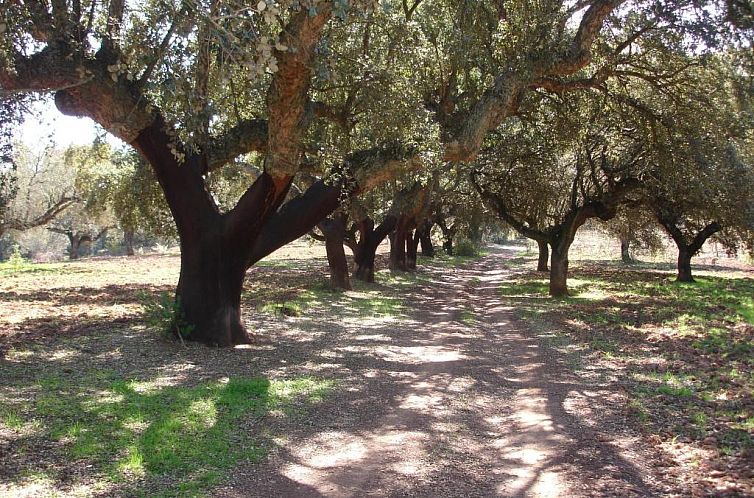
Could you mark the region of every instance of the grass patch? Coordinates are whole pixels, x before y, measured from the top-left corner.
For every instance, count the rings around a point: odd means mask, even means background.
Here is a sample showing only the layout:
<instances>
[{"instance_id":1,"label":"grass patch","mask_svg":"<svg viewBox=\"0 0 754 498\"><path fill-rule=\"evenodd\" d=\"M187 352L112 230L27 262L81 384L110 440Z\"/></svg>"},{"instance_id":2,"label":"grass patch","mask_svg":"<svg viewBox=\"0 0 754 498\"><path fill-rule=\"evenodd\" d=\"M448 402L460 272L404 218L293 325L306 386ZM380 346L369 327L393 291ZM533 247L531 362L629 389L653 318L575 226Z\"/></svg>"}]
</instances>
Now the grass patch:
<instances>
[{"instance_id":1,"label":"grass patch","mask_svg":"<svg viewBox=\"0 0 754 498\"><path fill-rule=\"evenodd\" d=\"M475 324L476 320L475 315L473 311L468 309L466 309L461 312L459 319L462 323L470 326Z\"/></svg>"},{"instance_id":2,"label":"grass patch","mask_svg":"<svg viewBox=\"0 0 754 498\"><path fill-rule=\"evenodd\" d=\"M677 284L673 274L635 264L628 268L594 262L582 262L573 270L569 283L570 296L565 299L553 299L548 296L548 282L540 273L529 271L504 284L499 294L516 307L518 314L530 322L545 323L551 328L562 332L606 361L619 361L629 379L629 397L627 409L646 432L669 438L682 435L700 442L712 432L716 435L721 453L741 460L754 445L754 417L749 400L754 388L754 302L754 279L733 277L728 275L704 275L694 284Z\"/></svg>"},{"instance_id":3,"label":"grass patch","mask_svg":"<svg viewBox=\"0 0 754 498\"><path fill-rule=\"evenodd\" d=\"M66 268L66 265L57 263L33 263L23 259L19 260L11 259L4 262L0 262L0 277L11 277L21 275L46 274L62 274L67 273L70 269Z\"/></svg>"},{"instance_id":4,"label":"grass patch","mask_svg":"<svg viewBox=\"0 0 754 498\"><path fill-rule=\"evenodd\" d=\"M193 496L212 485L240 461L257 461L266 454L265 442L253 434L262 431L261 418L274 409L290 416L305 410L307 404L320 402L332 388L332 381L304 377L286 380L271 380L264 378L231 378L224 382L212 382L190 387L174 386L162 387L135 380L118 380L102 385L98 376L92 375L77 383L70 383L61 378L42 379L39 383L40 391L30 408L31 416L38 420L44 437L62 444L65 459L81 460L96 467L105 481L125 484L138 494L139 484L147 481L180 483L160 489L156 496ZM4 424L8 419L9 410L4 410ZM11 424L20 419L10 417Z\"/></svg>"}]
</instances>

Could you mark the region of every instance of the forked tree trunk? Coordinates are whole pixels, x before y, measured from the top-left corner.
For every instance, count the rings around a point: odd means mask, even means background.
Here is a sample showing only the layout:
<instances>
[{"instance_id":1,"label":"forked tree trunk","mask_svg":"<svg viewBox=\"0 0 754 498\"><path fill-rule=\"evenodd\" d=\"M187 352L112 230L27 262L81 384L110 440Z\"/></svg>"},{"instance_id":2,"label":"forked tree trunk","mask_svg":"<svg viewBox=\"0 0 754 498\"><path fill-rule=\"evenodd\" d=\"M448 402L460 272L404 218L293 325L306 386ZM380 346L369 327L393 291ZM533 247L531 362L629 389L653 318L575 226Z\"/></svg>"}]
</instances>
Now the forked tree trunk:
<instances>
[{"instance_id":1,"label":"forked tree trunk","mask_svg":"<svg viewBox=\"0 0 754 498\"><path fill-rule=\"evenodd\" d=\"M357 222L359 234L359 241L357 245L357 249L354 253L354 259L355 269L353 273L354 277L365 282L374 282L376 250L388 234L395 228L397 221L397 217L388 214L381 224L375 229L373 220L366 218Z\"/></svg>"},{"instance_id":2,"label":"forked tree trunk","mask_svg":"<svg viewBox=\"0 0 754 498\"><path fill-rule=\"evenodd\" d=\"M416 234L418 237L420 243L422 256L428 257L430 258L434 257L434 247L431 238L431 228L432 226L430 222L425 222L427 223L422 224L421 228L417 230Z\"/></svg>"},{"instance_id":3,"label":"forked tree trunk","mask_svg":"<svg viewBox=\"0 0 754 498\"><path fill-rule=\"evenodd\" d=\"M72 260L78 259L83 253L86 248L88 243L90 249L91 237L87 235L83 235L80 233L76 232L74 233L68 233L66 234L69 240L69 258Z\"/></svg>"},{"instance_id":4,"label":"forked tree trunk","mask_svg":"<svg viewBox=\"0 0 754 498\"><path fill-rule=\"evenodd\" d=\"M537 271L541 272L545 272L549 271L548 265L549 253L549 247L547 241L537 240L538 248L538 258Z\"/></svg>"},{"instance_id":5,"label":"forked tree trunk","mask_svg":"<svg viewBox=\"0 0 754 498\"><path fill-rule=\"evenodd\" d=\"M691 262L691 258L701 250L704 243L712 236L716 233L722 230L722 226L716 222L712 222L707 225L701 230L695 234L684 234L678 221L681 217L661 211L657 211L657 218L677 245L678 249L677 268L677 277L676 281L690 283L694 282L692 275Z\"/></svg>"},{"instance_id":6,"label":"forked tree trunk","mask_svg":"<svg viewBox=\"0 0 754 498\"><path fill-rule=\"evenodd\" d=\"M553 245L553 249L551 253L551 261L549 285L549 292L552 297L564 297L568 295L567 281L568 273L568 247L558 249L557 245Z\"/></svg>"},{"instance_id":7,"label":"forked tree trunk","mask_svg":"<svg viewBox=\"0 0 754 498\"><path fill-rule=\"evenodd\" d=\"M623 263L629 264L633 262L633 259L630 254L630 240L626 237L620 237L621 251L621 259Z\"/></svg>"},{"instance_id":8,"label":"forked tree trunk","mask_svg":"<svg viewBox=\"0 0 754 498\"><path fill-rule=\"evenodd\" d=\"M692 283L695 281L692 276L691 259L693 255L688 247L679 248L679 251L677 261L677 281L680 282Z\"/></svg>"}]
</instances>

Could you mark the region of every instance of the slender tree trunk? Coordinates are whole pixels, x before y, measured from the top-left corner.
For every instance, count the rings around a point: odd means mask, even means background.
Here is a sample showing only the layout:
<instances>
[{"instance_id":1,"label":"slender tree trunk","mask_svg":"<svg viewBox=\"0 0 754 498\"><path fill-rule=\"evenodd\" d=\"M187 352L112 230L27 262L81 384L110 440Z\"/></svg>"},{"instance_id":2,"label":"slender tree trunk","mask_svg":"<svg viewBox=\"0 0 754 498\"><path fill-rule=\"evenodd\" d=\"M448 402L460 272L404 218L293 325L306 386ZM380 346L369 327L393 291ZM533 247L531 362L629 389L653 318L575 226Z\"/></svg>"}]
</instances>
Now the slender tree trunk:
<instances>
[{"instance_id":1,"label":"slender tree trunk","mask_svg":"<svg viewBox=\"0 0 754 498\"><path fill-rule=\"evenodd\" d=\"M443 248L447 255L452 256L453 254L453 234L444 234Z\"/></svg>"},{"instance_id":2,"label":"slender tree trunk","mask_svg":"<svg viewBox=\"0 0 754 498\"><path fill-rule=\"evenodd\" d=\"M408 270L416 270L417 266L417 252L420 240L418 235L412 234L409 230L409 234L406 240L407 244L406 257L406 265Z\"/></svg>"},{"instance_id":3,"label":"slender tree trunk","mask_svg":"<svg viewBox=\"0 0 754 498\"><path fill-rule=\"evenodd\" d=\"M126 251L126 256L135 256L134 247L134 229L124 229L124 243Z\"/></svg>"},{"instance_id":4,"label":"slender tree trunk","mask_svg":"<svg viewBox=\"0 0 754 498\"><path fill-rule=\"evenodd\" d=\"M620 237L621 251L621 258L623 263L629 264L633 262L633 259L630 254L630 240L626 237Z\"/></svg>"},{"instance_id":5,"label":"slender tree trunk","mask_svg":"<svg viewBox=\"0 0 754 498\"><path fill-rule=\"evenodd\" d=\"M679 251L677 261L677 281L680 282L693 283L694 281L692 276L691 259L693 255L691 251L688 247L679 247Z\"/></svg>"},{"instance_id":6,"label":"slender tree trunk","mask_svg":"<svg viewBox=\"0 0 754 498\"><path fill-rule=\"evenodd\" d=\"M549 253L549 247L547 241L537 240L538 248L538 260L537 271L541 272L545 272L549 271L548 265Z\"/></svg>"},{"instance_id":7,"label":"slender tree trunk","mask_svg":"<svg viewBox=\"0 0 754 498\"><path fill-rule=\"evenodd\" d=\"M338 289L351 290L348 268L344 247L345 228L345 220L342 214L324 220L319 226L325 237L326 252L330 271L330 279L332 287Z\"/></svg>"},{"instance_id":8,"label":"slender tree trunk","mask_svg":"<svg viewBox=\"0 0 754 498\"><path fill-rule=\"evenodd\" d=\"M564 297L568 295L567 281L568 271L568 247L562 248L558 248L558 244L553 244L551 255L551 261L549 287L550 295L554 297Z\"/></svg>"},{"instance_id":9,"label":"slender tree trunk","mask_svg":"<svg viewBox=\"0 0 754 498\"><path fill-rule=\"evenodd\" d=\"M69 259L74 260L79 259L82 239L79 235L75 234L67 234L69 241L70 246L69 249Z\"/></svg>"}]
</instances>

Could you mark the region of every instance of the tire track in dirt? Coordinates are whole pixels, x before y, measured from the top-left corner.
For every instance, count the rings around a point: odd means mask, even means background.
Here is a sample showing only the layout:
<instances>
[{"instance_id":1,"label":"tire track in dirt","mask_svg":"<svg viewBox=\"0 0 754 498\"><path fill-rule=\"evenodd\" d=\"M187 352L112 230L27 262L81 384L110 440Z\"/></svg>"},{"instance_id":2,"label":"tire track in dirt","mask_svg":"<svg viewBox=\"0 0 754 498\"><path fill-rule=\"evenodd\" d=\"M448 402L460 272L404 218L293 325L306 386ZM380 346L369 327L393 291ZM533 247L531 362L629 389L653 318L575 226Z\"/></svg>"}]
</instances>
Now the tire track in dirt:
<instances>
[{"instance_id":1,"label":"tire track in dirt","mask_svg":"<svg viewBox=\"0 0 754 498\"><path fill-rule=\"evenodd\" d=\"M315 497L412 496L440 497L465 496L649 496L661 494L628 439L604 434L583 406L610 395L608 386L586 385L565 363L563 354L550 347L515 316L499 296L500 283L512 273L504 267L504 259L515 253L498 248L492 254L461 268L429 268L434 284L417 286L407 297L413 311L408 320L372 328L369 334L343 336L323 357L335 357L348 376L340 381L342 392L288 432L288 436L263 464L243 470L230 485L218 490L215 496L311 496Z\"/></svg>"}]
</instances>

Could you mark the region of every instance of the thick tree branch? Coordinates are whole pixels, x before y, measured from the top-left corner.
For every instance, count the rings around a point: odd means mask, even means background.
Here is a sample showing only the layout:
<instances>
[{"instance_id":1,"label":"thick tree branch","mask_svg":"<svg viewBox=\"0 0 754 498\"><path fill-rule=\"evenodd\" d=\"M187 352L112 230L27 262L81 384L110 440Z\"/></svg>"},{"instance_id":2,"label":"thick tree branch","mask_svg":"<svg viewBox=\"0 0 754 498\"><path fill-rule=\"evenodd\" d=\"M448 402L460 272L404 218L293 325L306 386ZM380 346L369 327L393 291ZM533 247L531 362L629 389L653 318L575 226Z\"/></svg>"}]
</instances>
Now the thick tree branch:
<instances>
[{"instance_id":1,"label":"thick tree branch","mask_svg":"<svg viewBox=\"0 0 754 498\"><path fill-rule=\"evenodd\" d=\"M71 205L79 200L75 197L63 196L43 213L30 220L13 219L5 220L2 224L2 231L12 229L21 231L44 225L50 222Z\"/></svg>"},{"instance_id":2,"label":"thick tree branch","mask_svg":"<svg viewBox=\"0 0 754 498\"><path fill-rule=\"evenodd\" d=\"M267 105L269 118L268 151L265 170L274 177L291 177L298 171L301 155L301 144L305 128L305 116L312 73L311 66L314 56L315 49L325 25L330 18L332 4L323 3L316 6L316 13L313 17L304 9L294 15L281 34L281 41L289 50L277 54L278 70L273 76L267 98Z\"/></svg>"},{"instance_id":3,"label":"thick tree branch","mask_svg":"<svg viewBox=\"0 0 754 498\"><path fill-rule=\"evenodd\" d=\"M572 74L581 69L591 62L591 46L602 27L605 19L625 0L597 0L592 3L583 16L578 29L567 52L551 65L546 65L541 68L542 73L537 76L562 76Z\"/></svg>"},{"instance_id":4,"label":"thick tree branch","mask_svg":"<svg viewBox=\"0 0 754 498\"><path fill-rule=\"evenodd\" d=\"M306 234L323 219L338 208L345 197L352 197L369 190L381 183L397 177L411 168L419 167L420 163L412 151L408 151L402 147L393 145L381 148L375 148L357 152L348 157L345 165L336 178L327 178L316 181L302 194L285 203L266 223L255 243L248 260L250 265L286 244Z\"/></svg>"},{"instance_id":5,"label":"thick tree branch","mask_svg":"<svg viewBox=\"0 0 754 498\"><path fill-rule=\"evenodd\" d=\"M699 252L707 239L716 233L722 230L722 226L716 221L707 225L698 233L697 233L689 247L691 254L695 254Z\"/></svg>"},{"instance_id":6,"label":"thick tree branch","mask_svg":"<svg viewBox=\"0 0 754 498\"><path fill-rule=\"evenodd\" d=\"M217 169L230 162L235 158L243 154L251 152L263 152L267 151L268 129L267 120L251 119L241 121L218 137L210 140L207 152L209 171Z\"/></svg>"}]
</instances>

